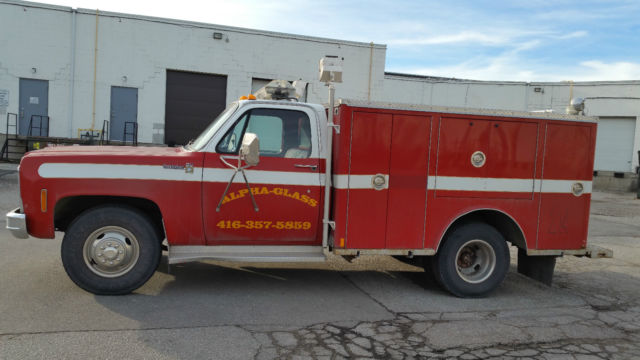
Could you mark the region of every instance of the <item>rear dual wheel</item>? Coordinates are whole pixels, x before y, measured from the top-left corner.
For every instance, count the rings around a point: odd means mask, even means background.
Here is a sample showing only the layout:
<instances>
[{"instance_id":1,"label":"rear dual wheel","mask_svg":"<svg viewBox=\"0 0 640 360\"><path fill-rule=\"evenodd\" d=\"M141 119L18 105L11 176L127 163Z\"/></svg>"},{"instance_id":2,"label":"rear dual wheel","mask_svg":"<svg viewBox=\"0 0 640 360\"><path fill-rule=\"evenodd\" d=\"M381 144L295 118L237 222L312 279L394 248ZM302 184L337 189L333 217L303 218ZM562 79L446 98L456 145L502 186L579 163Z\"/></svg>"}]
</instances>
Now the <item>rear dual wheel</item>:
<instances>
[{"instance_id":1,"label":"rear dual wheel","mask_svg":"<svg viewBox=\"0 0 640 360\"><path fill-rule=\"evenodd\" d=\"M97 207L85 211L74 220L68 228L63 239L61 252L63 265L70 278L80 287L90 292L101 295L112 295L127 294L141 286L152 276L158 266L161 255L161 245L160 240L150 220L137 210L129 207L113 205Z\"/></svg>"},{"instance_id":2,"label":"rear dual wheel","mask_svg":"<svg viewBox=\"0 0 640 360\"><path fill-rule=\"evenodd\" d=\"M437 282L448 291L459 297L481 297L485 296L497 288L503 281L509 268L510 256L507 244L503 236L493 227L484 223L468 223L453 229L447 236L435 257L429 261L425 261L425 266L429 266Z\"/></svg>"}]
</instances>

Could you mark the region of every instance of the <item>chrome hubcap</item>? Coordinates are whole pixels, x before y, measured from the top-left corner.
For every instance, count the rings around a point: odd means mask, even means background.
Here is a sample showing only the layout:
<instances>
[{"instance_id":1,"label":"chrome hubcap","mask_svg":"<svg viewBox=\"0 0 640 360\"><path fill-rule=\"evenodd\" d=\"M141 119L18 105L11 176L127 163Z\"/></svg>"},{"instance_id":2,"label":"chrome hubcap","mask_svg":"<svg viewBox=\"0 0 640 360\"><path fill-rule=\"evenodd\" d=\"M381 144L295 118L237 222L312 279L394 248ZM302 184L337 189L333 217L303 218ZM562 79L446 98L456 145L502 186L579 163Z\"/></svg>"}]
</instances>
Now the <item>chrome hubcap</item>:
<instances>
[{"instance_id":1,"label":"chrome hubcap","mask_svg":"<svg viewBox=\"0 0 640 360\"><path fill-rule=\"evenodd\" d=\"M108 226L99 229L90 234L84 244L83 254L86 265L96 274L103 277L116 277L124 275L131 270L138 260L139 254L139 245L135 236L130 232L123 228L115 226Z\"/></svg>"},{"instance_id":2,"label":"chrome hubcap","mask_svg":"<svg viewBox=\"0 0 640 360\"><path fill-rule=\"evenodd\" d=\"M469 283L479 283L486 280L494 271L496 264L496 255L494 249L484 240L475 239L467 242L458 250L456 257L456 269L459 276L465 281Z\"/></svg>"}]
</instances>

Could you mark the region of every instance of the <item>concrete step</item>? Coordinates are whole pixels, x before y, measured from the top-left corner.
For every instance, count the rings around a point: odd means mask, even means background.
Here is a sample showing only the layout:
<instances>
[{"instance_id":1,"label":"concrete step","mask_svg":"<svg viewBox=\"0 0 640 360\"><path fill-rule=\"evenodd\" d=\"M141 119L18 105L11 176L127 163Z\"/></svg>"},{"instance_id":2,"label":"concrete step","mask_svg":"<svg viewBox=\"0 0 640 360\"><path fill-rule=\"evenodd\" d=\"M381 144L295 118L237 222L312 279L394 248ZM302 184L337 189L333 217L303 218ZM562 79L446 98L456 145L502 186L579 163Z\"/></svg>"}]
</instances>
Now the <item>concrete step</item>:
<instances>
[{"instance_id":1,"label":"concrete step","mask_svg":"<svg viewBox=\"0 0 640 360\"><path fill-rule=\"evenodd\" d=\"M26 140L10 138L4 140L1 147L3 151L1 155L1 160L7 160L11 162L16 162L20 160L26 151Z\"/></svg>"}]
</instances>

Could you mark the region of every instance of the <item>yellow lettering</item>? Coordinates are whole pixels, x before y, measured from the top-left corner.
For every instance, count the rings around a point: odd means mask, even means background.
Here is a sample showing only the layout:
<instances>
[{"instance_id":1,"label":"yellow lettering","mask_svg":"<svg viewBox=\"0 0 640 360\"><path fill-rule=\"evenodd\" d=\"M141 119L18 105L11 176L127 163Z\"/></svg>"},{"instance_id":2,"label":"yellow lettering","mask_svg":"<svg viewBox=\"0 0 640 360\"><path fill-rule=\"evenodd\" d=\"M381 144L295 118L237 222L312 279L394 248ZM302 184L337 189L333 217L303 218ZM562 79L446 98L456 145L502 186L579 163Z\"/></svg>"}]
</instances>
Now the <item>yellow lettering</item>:
<instances>
[{"instance_id":1,"label":"yellow lettering","mask_svg":"<svg viewBox=\"0 0 640 360\"><path fill-rule=\"evenodd\" d=\"M290 193L290 189L285 188L275 187L270 189L267 187L255 187L250 190L253 195L267 195L272 194L278 196L282 196L297 200L306 204L312 207L316 207L318 205L318 201L307 195L302 194L296 191ZM232 192L228 193L223 200L221 204L225 204L231 201L245 197L249 193L249 189L241 189L236 192Z\"/></svg>"}]
</instances>

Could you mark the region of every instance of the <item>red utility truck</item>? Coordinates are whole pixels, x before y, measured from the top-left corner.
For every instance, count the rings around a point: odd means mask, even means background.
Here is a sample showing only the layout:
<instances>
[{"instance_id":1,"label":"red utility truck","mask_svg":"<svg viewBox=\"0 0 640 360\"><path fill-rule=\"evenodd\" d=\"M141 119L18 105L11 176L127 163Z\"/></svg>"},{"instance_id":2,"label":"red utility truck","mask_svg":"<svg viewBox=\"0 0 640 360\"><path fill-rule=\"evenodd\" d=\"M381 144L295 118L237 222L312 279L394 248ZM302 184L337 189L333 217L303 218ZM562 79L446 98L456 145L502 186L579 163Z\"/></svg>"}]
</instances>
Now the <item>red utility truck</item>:
<instances>
[{"instance_id":1,"label":"red utility truck","mask_svg":"<svg viewBox=\"0 0 640 360\"><path fill-rule=\"evenodd\" d=\"M324 261L328 253L346 256L387 255L421 258L441 285L456 296L483 296L497 287L504 279L510 264L509 244L518 248L518 271L549 284L557 255L610 256L609 252L586 246L596 133L596 119L582 116L494 111L341 100L329 107L286 100L241 100L232 103L194 142L180 148L87 146L83 147L54 147L28 153L22 159L19 172L22 207L7 214L7 227L17 237L53 238L56 230L65 232L61 250L63 264L70 278L83 289L98 294L127 294L144 284L157 269L166 238L169 264L207 259L265 262Z\"/></svg>"}]
</instances>

